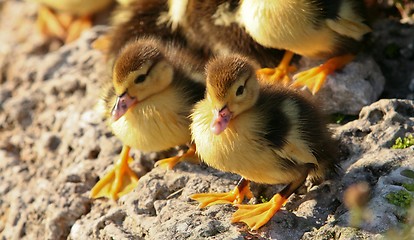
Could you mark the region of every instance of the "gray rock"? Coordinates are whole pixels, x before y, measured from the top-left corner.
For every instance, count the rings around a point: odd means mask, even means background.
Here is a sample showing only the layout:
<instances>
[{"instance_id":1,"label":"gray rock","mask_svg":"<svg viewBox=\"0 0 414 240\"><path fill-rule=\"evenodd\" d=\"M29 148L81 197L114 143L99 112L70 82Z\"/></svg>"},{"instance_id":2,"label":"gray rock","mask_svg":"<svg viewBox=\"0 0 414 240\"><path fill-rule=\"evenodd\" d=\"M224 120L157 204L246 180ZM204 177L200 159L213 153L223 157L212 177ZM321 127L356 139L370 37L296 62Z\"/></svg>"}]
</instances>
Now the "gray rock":
<instances>
[{"instance_id":1,"label":"gray rock","mask_svg":"<svg viewBox=\"0 0 414 240\"><path fill-rule=\"evenodd\" d=\"M400 186L394 186L402 183L406 178L400 175L401 170L407 168L412 168L414 161L412 148L402 149L392 149L395 139L414 133L414 102L410 100L397 100L381 100L367 107L363 108L360 114L360 119L349 123L337 129L340 133L340 137L349 149L350 154L347 161L342 164L345 171L345 174L341 181L345 187L360 181L366 181L371 185L372 191L372 196L367 208L371 216L369 220L364 223L362 227L363 229L373 233L380 233L392 227L396 227L398 223L397 212L397 207L390 204L386 201L385 197L388 193L403 188ZM345 224L348 219L348 214L343 214L338 220Z\"/></svg>"},{"instance_id":2,"label":"gray rock","mask_svg":"<svg viewBox=\"0 0 414 240\"><path fill-rule=\"evenodd\" d=\"M414 77L414 72L411 70L414 69L414 58L412 54L414 47L414 30L413 25L407 24L401 24L397 19L379 19L373 26L372 41L371 51L374 58L381 68L386 80L383 96L383 98L391 98L414 99L414 90L409 88L410 82Z\"/></svg>"},{"instance_id":3,"label":"gray rock","mask_svg":"<svg viewBox=\"0 0 414 240\"><path fill-rule=\"evenodd\" d=\"M232 224L229 220L236 209L229 205L214 206L204 209L198 209L197 204L188 198L191 194L210 191L223 192L232 190L240 177L231 174L219 172L202 165L181 163L172 171L151 168L154 159L176 153L179 148L159 154L152 153L145 155L136 150L132 152L135 159L131 166L141 176L151 171L140 179L139 186L117 202L101 199L91 201L88 192L119 156L122 145L110 132L95 107L100 94L100 86L110 75L101 53L91 48L91 43L106 27L96 27L84 33L78 41L52 51L36 34L33 25L35 5L20 1L2 2L0 22L0 152L0 239L232 239L370 239L379 237L383 232L395 227L404 215L403 209L389 203L385 198L386 194L400 190L403 183L412 183L412 179L403 175L401 171L413 168L413 147L401 150L390 149L395 139L413 132L413 102L408 100L381 100L362 109L358 119L341 126L332 126L335 137L340 140L343 153L341 158L342 174L317 186L310 187L307 193L294 194L283 209L276 214L264 227L257 231L249 231L243 223ZM368 182L371 188L371 195L365 209L367 215L359 229L350 227L349 218L351 214L344 205L342 194L349 186L360 181ZM362 56L327 81L334 84L335 78L350 76L368 91L375 85L376 92L379 88L377 78L370 78L360 69L366 65L375 73L375 66L368 56ZM269 198L283 186L266 186L252 183L252 190L256 197L248 203L260 202L260 195ZM359 99L350 106L334 103L347 111L356 111L355 105L370 104L377 92L366 103ZM410 46L404 46L401 55L407 63L401 67L410 66ZM349 80L338 78L335 87L341 87ZM384 61L379 65L383 68L390 62ZM401 72L412 72L410 68L403 68ZM408 86L412 76L406 81L403 86ZM404 26L403 33L412 31ZM21 19L7 22L3 19Z\"/></svg>"},{"instance_id":4,"label":"gray rock","mask_svg":"<svg viewBox=\"0 0 414 240\"><path fill-rule=\"evenodd\" d=\"M237 181L237 176L223 173L201 166L182 163L175 170L166 172L160 169L155 169L140 179L139 186L131 193L120 199L118 216L123 219L116 228L114 224L103 224L113 220L114 214L110 213L92 222L97 228L91 232L104 233L107 237L120 232L125 236L144 237L148 239L196 239L200 238L215 239L242 239L248 237L279 239L325 239L326 235L341 239L366 239L379 238L381 233L397 225L398 207L388 203L384 196L389 192L401 188L394 186L405 179L400 173L401 167L406 168L412 165L412 149L398 150L389 148L397 137L414 131L413 102L408 100L381 100L361 110L360 119L335 128L336 136L342 140L342 148L346 149L346 159L341 163L345 173L341 177L314 187L305 195L295 195L287 206L288 210L282 210L275 215L267 225L255 232L249 232L243 224L230 224L229 220L235 209L230 205L214 206L204 209L197 209L197 204L189 200L189 196L196 192L216 191L221 192L232 190ZM349 185L364 180L372 186L372 196L368 202L366 211L370 213L370 217L363 223L360 229L349 227L349 213L343 205L342 193ZM77 237L95 239L103 236L85 231L86 235L77 235ZM134 229L129 228L129 223L133 223ZM76 230L83 228L76 224Z\"/></svg>"},{"instance_id":5,"label":"gray rock","mask_svg":"<svg viewBox=\"0 0 414 240\"><path fill-rule=\"evenodd\" d=\"M329 113L341 113L351 115L357 115L361 109L361 108L374 102L379 98L384 89L385 79L373 58L365 54L359 54L355 60L348 64L342 69L328 76L324 86L321 89L315 96L321 104L324 110ZM301 71L318 65L321 63L304 58L303 57L301 61Z\"/></svg>"}]
</instances>

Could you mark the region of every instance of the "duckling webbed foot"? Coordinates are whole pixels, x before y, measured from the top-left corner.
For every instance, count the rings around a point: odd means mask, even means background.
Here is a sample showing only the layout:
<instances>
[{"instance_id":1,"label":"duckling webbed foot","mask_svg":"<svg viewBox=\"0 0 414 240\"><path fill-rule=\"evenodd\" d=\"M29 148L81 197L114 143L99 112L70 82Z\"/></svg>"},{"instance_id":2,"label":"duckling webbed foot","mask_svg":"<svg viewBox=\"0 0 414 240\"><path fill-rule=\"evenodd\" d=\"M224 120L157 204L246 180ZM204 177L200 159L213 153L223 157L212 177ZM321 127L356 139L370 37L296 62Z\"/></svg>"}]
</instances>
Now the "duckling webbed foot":
<instances>
[{"instance_id":1,"label":"duckling webbed foot","mask_svg":"<svg viewBox=\"0 0 414 240\"><path fill-rule=\"evenodd\" d=\"M296 71L298 69L294 66L290 65L291 60L293 57L294 53L289 51L286 51L281 62L280 63L276 68L263 68L256 71L258 78L264 80L264 82L270 83L273 84L279 82L286 86L290 85L291 79L289 76L289 74Z\"/></svg>"},{"instance_id":2,"label":"duckling webbed foot","mask_svg":"<svg viewBox=\"0 0 414 240\"><path fill-rule=\"evenodd\" d=\"M309 167L305 165L302 169L303 173L300 177L289 184L285 187L278 193L274 195L270 201L265 203L252 205L240 205L242 204L235 205L239 208L233 215L231 221L234 222L243 222L247 224L252 230L256 230L267 223L280 208L284 205L291 194L296 191L299 187L303 185L305 181L308 174Z\"/></svg>"},{"instance_id":3,"label":"duckling webbed foot","mask_svg":"<svg viewBox=\"0 0 414 240\"><path fill-rule=\"evenodd\" d=\"M91 28L92 26L92 20L90 16L84 16L77 18L68 26L67 33L65 40L65 43L69 43L77 39L81 34L84 31Z\"/></svg>"},{"instance_id":4,"label":"duckling webbed foot","mask_svg":"<svg viewBox=\"0 0 414 240\"><path fill-rule=\"evenodd\" d=\"M78 38L83 31L92 27L92 21L89 16L77 17L67 13L57 13L45 6L40 6L38 12L37 25L41 33L47 37L54 37L66 43L71 42Z\"/></svg>"},{"instance_id":5,"label":"duckling webbed foot","mask_svg":"<svg viewBox=\"0 0 414 240\"><path fill-rule=\"evenodd\" d=\"M252 230L256 230L268 222L279 209L283 206L287 199L279 194L275 194L269 202L258 204L253 205L241 204L235 205L239 208L233 215L231 221L234 222L243 222L247 224Z\"/></svg>"},{"instance_id":6,"label":"duckling webbed foot","mask_svg":"<svg viewBox=\"0 0 414 240\"><path fill-rule=\"evenodd\" d=\"M313 93L311 94L316 94L324 84L327 77L329 75L335 71L342 68L347 64L353 60L354 55L348 54L349 55L340 56L332 58L327 61L321 65L299 73L294 76L294 81L291 86L296 88L300 87L305 86Z\"/></svg>"},{"instance_id":7,"label":"duckling webbed foot","mask_svg":"<svg viewBox=\"0 0 414 240\"><path fill-rule=\"evenodd\" d=\"M132 159L129 155L130 147L124 146L122 150L120 159L116 162L113 168L92 188L90 196L92 198L107 197L115 200L124 195L130 192L137 186L138 182L138 178L134 172L130 168L128 164L129 161L132 161Z\"/></svg>"},{"instance_id":8,"label":"duckling webbed foot","mask_svg":"<svg viewBox=\"0 0 414 240\"><path fill-rule=\"evenodd\" d=\"M199 202L199 208L202 208L218 204L241 204L245 197L249 199L254 196L250 190L250 182L242 178L237 185L234 190L226 193L205 193L193 194L190 198Z\"/></svg>"},{"instance_id":9,"label":"duckling webbed foot","mask_svg":"<svg viewBox=\"0 0 414 240\"><path fill-rule=\"evenodd\" d=\"M195 156L196 148L195 144L192 144L189 148L184 154L177 156L164 159L157 161L154 165L154 167L160 167L167 170L171 170L180 162L187 158L194 158Z\"/></svg>"},{"instance_id":10,"label":"duckling webbed foot","mask_svg":"<svg viewBox=\"0 0 414 240\"><path fill-rule=\"evenodd\" d=\"M64 40L66 37L66 31L64 26L63 26L66 22L70 22L71 20L69 16L66 17L62 16L58 16L50 9L44 6L39 6L37 18L36 23L39 30L42 34L48 37L56 37L61 40Z\"/></svg>"}]
</instances>

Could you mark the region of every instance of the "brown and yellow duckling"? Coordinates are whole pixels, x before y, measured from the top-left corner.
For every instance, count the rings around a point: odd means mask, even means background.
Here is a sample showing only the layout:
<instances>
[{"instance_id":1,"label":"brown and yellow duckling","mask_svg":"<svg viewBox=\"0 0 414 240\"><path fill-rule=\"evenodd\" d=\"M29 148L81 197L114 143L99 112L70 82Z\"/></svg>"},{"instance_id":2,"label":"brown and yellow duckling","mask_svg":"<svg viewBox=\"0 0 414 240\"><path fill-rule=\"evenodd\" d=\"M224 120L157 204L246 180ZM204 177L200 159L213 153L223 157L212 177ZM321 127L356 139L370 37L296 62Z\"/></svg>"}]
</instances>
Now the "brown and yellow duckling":
<instances>
[{"instance_id":1,"label":"brown and yellow duckling","mask_svg":"<svg viewBox=\"0 0 414 240\"><path fill-rule=\"evenodd\" d=\"M234 53L238 53L256 60L261 66L272 67L279 63L283 56L283 52L277 49L264 47L258 43L248 34L244 28L239 26L236 21L236 13L241 1L213 0L206 1L194 0L188 0L184 1L178 0L170 0L168 3L168 13L164 19L167 22L171 23L172 29L180 30L190 48L196 49L200 49L206 54L214 56L219 56Z\"/></svg>"},{"instance_id":2,"label":"brown and yellow duckling","mask_svg":"<svg viewBox=\"0 0 414 240\"><path fill-rule=\"evenodd\" d=\"M364 5L363 1L357 0L341 0L333 1L311 0L269 0L265 1L247 0L238 1L222 0L208 1L188 0L186 5L180 2L169 7L176 8L181 7L185 14L176 14L171 17L183 28L189 41L195 45L204 45L214 53L219 55L228 52L236 52L256 59L262 67L269 66L269 60L279 60L279 56L271 56L271 49L287 50L279 65L275 68L263 69L258 73L272 80L287 80L286 75L296 70L290 64L293 55L298 54L306 57L318 59L328 59L324 64L293 76L296 80L293 85L297 87L305 85L315 94L323 84L327 76L336 70L341 68L352 60L358 49L361 41L366 33L371 31L365 22ZM172 5L178 1L171 1Z\"/></svg>"},{"instance_id":3,"label":"brown and yellow duckling","mask_svg":"<svg viewBox=\"0 0 414 240\"><path fill-rule=\"evenodd\" d=\"M225 56L213 60L207 65L206 70L207 77L206 82L207 89L205 99L196 104L192 117L193 122L191 128L193 141L197 146L197 152L201 159L210 166L223 171L235 173L241 175L242 179L236 188L228 193L206 193L194 194L191 198L200 202L200 207L223 203L237 203L238 209L232 217L232 222L244 222L252 229L257 229L267 223L286 201L305 181L308 176L315 181L323 178L326 172L336 169L336 145L329 134L317 105L299 93L292 89L263 82L259 83L255 73L259 68L258 64L240 56ZM249 189L249 181L268 184L287 184L285 188L274 196L269 202L255 205L240 205L244 197L251 198L252 194Z\"/></svg>"},{"instance_id":4,"label":"brown and yellow duckling","mask_svg":"<svg viewBox=\"0 0 414 240\"><path fill-rule=\"evenodd\" d=\"M104 0L100 1L90 0L59 0L57 1L53 0L30 0L40 4L38 12L37 23L40 32L49 37L55 37L66 43L68 43L78 38L82 32L92 26L92 16L97 13L106 9L116 1L112 0Z\"/></svg>"},{"instance_id":5,"label":"brown and yellow duckling","mask_svg":"<svg viewBox=\"0 0 414 240\"><path fill-rule=\"evenodd\" d=\"M123 149L119 160L115 163L114 168L95 185L91 192L91 198L105 197L116 199L133 189L137 184L138 178L128 165L130 148L135 148L145 152L167 150L178 145L184 145L191 141L189 125L190 121L189 114L194 104L203 97L205 86L197 81L203 81L203 65L199 63L197 59L183 49L171 43L162 42L153 38L145 38L128 43L122 50L115 61L113 69L113 85L104 94L105 107L109 120L109 125L113 133L123 142ZM177 156L160 163L171 167L183 158L194 155L194 148L190 147L189 151L181 156Z\"/></svg>"},{"instance_id":6,"label":"brown and yellow duckling","mask_svg":"<svg viewBox=\"0 0 414 240\"><path fill-rule=\"evenodd\" d=\"M186 45L186 41L179 30L172 27L166 16L169 10L168 5L169 0L126 0L126 3L118 5L111 15L111 28L109 32L94 42L94 47L106 53L109 60L116 56L126 43L137 38L141 38L143 36L150 36L158 38L164 41L173 41L184 46Z\"/></svg>"},{"instance_id":7,"label":"brown and yellow duckling","mask_svg":"<svg viewBox=\"0 0 414 240\"><path fill-rule=\"evenodd\" d=\"M353 59L365 34L371 31L370 27L366 24L363 1L357 0L319 1L300 1L296 0L259 2L250 0L244 0L239 9L240 16L239 21L241 25L245 27L247 32L260 44L267 47L282 49L288 50L278 69L286 69L294 53L310 58L321 59L329 59L320 66L310 69L295 75L294 86L307 86L314 94L320 89L328 75L341 68Z\"/></svg>"}]
</instances>

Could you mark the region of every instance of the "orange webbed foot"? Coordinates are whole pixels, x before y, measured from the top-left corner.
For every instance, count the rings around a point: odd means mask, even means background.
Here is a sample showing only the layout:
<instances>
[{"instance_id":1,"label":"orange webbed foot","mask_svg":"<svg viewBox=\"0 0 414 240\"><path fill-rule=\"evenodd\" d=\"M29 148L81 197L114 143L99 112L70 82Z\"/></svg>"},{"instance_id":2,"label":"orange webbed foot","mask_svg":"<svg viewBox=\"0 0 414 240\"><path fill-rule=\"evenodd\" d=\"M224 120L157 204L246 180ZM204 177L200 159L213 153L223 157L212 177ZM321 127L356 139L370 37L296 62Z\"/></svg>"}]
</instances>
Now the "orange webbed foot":
<instances>
[{"instance_id":1,"label":"orange webbed foot","mask_svg":"<svg viewBox=\"0 0 414 240\"><path fill-rule=\"evenodd\" d=\"M199 202L199 208L202 208L218 204L241 204L245 197L249 199L254 196L250 190L249 184L250 186L249 181L242 179L235 188L234 190L226 193L204 193L194 194L190 196L191 199Z\"/></svg>"},{"instance_id":2,"label":"orange webbed foot","mask_svg":"<svg viewBox=\"0 0 414 240\"><path fill-rule=\"evenodd\" d=\"M128 146L124 146L122 150L120 159L116 162L113 168L101 179L96 184L91 191L90 198L96 198L103 197L110 198L115 200L124 195L132 191L137 185L139 180L135 173L131 170L128 164L129 161L132 161L132 159L129 155L130 148Z\"/></svg>"},{"instance_id":3,"label":"orange webbed foot","mask_svg":"<svg viewBox=\"0 0 414 240\"><path fill-rule=\"evenodd\" d=\"M71 21L71 18L67 15L57 16L52 10L47 7L43 6L39 6L37 18L36 23L39 30L42 34L48 37L56 37L61 40L65 39L66 35L66 29L64 25L67 21Z\"/></svg>"},{"instance_id":4,"label":"orange webbed foot","mask_svg":"<svg viewBox=\"0 0 414 240\"><path fill-rule=\"evenodd\" d=\"M340 56L329 59L328 61L321 65L299 73L294 76L294 81L291 86L297 88L305 86L314 94L318 92L325 82L328 75L332 74L335 71L344 67L347 63L351 62L355 55L347 54L349 55Z\"/></svg>"},{"instance_id":5,"label":"orange webbed foot","mask_svg":"<svg viewBox=\"0 0 414 240\"><path fill-rule=\"evenodd\" d=\"M68 26L67 30L67 34L65 39L65 43L69 43L77 39L78 39L82 32L92 27L92 18L89 16L84 16L74 19L74 21Z\"/></svg>"},{"instance_id":6,"label":"orange webbed foot","mask_svg":"<svg viewBox=\"0 0 414 240\"><path fill-rule=\"evenodd\" d=\"M234 224L234 222L242 222L246 223L251 230L256 230L267 223L273 216L283 206L287 199L279 194L275 194L269 202L259 204L251 205L235 205L239 208L233 215L231 220Z\"/></svg>"},{"instance_id":7,"label":"orange webbed foot","mask_svg":"<svg viewBox=\"0 0 414 240\"><path fill-rule=\"evenodd\" d=\"M290 63L291 59L292 59L294 54L290 51L286 51L282 60L278 66L274 68L263 68L256 71L256 76L257 74L258 78L266 83L274 84L275 83L281 83L286 86L290 84L291 80L290 76L289 75L297 70L296 66L291 66Z\"/></svg>"},{"instance_id":8,"label":"orange webbed foot","mask_svg":"<svg viewBox=\"0 0 414 240\"><path fill-rule=\"evenodd\" d=\"M167 170L171 170L180 162L187 158L195 158L196 147L195 144L192 144L189 148L184 154L177 156L164 159L157 161L154 165L154 167L160 167Z\"/></svg>"},{"instance_id":9,"label":"orange webbed foot","mask_svg":"<svg viewBox=\"0 0 414 240\"><path fill-rule=\"evenodd\" d=\"M44 6L39 6L38 14L37 19L37 25L41 33L47 37L53 37L58 39L66 43L71 42L77 39L83 31L92 27L92 21L90 16L86 16L76 17L68 13L58 13Z\"/></svg>"}]
</instances>

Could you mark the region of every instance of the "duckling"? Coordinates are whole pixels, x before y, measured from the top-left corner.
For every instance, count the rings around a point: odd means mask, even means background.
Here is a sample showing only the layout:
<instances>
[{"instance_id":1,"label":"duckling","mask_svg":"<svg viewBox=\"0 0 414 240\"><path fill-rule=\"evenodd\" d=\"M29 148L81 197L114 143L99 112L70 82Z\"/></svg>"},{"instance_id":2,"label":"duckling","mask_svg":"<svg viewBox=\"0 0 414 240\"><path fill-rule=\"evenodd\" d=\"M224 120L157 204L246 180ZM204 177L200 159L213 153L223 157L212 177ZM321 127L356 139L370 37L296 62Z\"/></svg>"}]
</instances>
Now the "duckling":
<instances>
[{"instance_id":1,"label":"duckling","mask_svg":"<svg viewBox=\"0 0 414 240\"><path fill-rule=\"evenodd\" d=\"M145 152L167 150L178 145L183 145L191 141L189 125L190 121L189 115L194 103L203 97L205 88L202 83L203 77L203 64L184 49L171 42L164 42L158 39L147 37L128 43L121 51L114 64L113 71L113 85L104 92L104 98L106 113L110 117L108 122L113 133L124 143L120 158L115 164L114 168L95 185L91 192L91 198L105 197L116 199L130 191L137 185L138 178L128 165L128 161L132 160L128 153L132 147ZM182 155L167 160L166 164L174 164L187 157L194 155L194 147L190 147L189 151Z\"/></svg>"},{"instance_id":2,"label":"duckling","mask_svg":"<svg viewBox=\"0 0 414 240\"><path fill-rule=\"evenodd\" d=\"M307 86L315 94L323 84L327 76L336 70L341 68L352 60L358 49L363 37L372 30L365 22L363 1L353 0L323 1L274 0L262 1L249 0L235 1L225 0L207 1L188 0L186 6L182 7L187 12L177 16L182 16L177 22L187 31L186 35L190 42L196 45L203 45L216 54L222 54L230 51L253 57L264 67L269 67L269 62L263 62L262 58L272 59L272 53L269 49L287 50L284 56L276 68L264 68L257 73L266 78L271 82L277 80L290 81L288 75L297 69L289 64L295 53L306 57L318 59L329 59L320 66L302 72L294 76L293 87ZM279 61L278 57L273 59Z\"/></svg>"},{"instance_id":3,"label":"duckling","mask_svg":"<svg viewBox=\"0 0 414 240\"><path fill-rule=\"evenodd\" d=\"M113 59L120 51L127 42L143 36L154 36L163 40L182 44L182 46L186 47L186 41L179 29L172 29L170 22L164 21L165 15L168 11L168 0L126 0L126 2L117 6L117 7L113 12L111 18L111 28L109 32L94 42L94 48L98 49L105 53L106 53L108 60Z\"/></svg>"},{"instance_id":4,"label":"duckling","mask_svg":"<svg viewBox=\"0 0 414 240\"><path fill-rule=\"evenodd\" d=\"M222 171L235 173L241 175L242 179L233 191L226 193L205 193L195 194L190 197L199 202L201 207L224 203L235 203L239 209L235 212L232 218L233 222L244 222L252 229L257 229L267 223L286 201L305 181L308 176L314 181L321 180L329 170L335 173L337 151L335 142L330 136L318 107L312 100L305 97L296 90L281 85L271 84L257 78L256 71L259 67L258 63L254 62L243 56L234 55L220 57L210 61L206 68L206 94L205 99L196 104L193 111L191 129L193 142L197 145L197 153L202 160L210 166ZM252 194L249 188L249 181L268 184L287 184L282 191L274 195L270 202L254 205L240 205L244 198L251 198Z\"/></svg>"},{"instance_id":5,"label":"duckling","mask_svg":"<svg viewBox=\"0 0 414 240\"><path fill-rule=\"evenodd\" d=\"M283 51L273 48L269 48L259 44L241 27L235 22L236 12L239 5L239 1L234 1L212 0L206 1L188 0L184 1L176 0L170 0L168 3L168 16L163 19L172 24L170 25L180 30L190 48L199 49L205 54L210 56L223 55L234 53L238 53L251 58L259 62L261 66L274 66L282 60Z\"/></svg>"},{"instance_id":6,"label":"duckling","mask_svg":"<svg viewBox=\"0 0 414 240\"><path fill-rule=\"evenodd\" d=\"M76 39L80 36L81 32L91 27L92 25L92 21L91 16L96 13L108 8L115 0L104 0L100 1L88 0L84 1L64 0L60 1L48 0L31 0L40 4L38 12L37 24L39 29L45 36L56 37L66 43L68 43Z\"/></svg>"}]
</instances>

